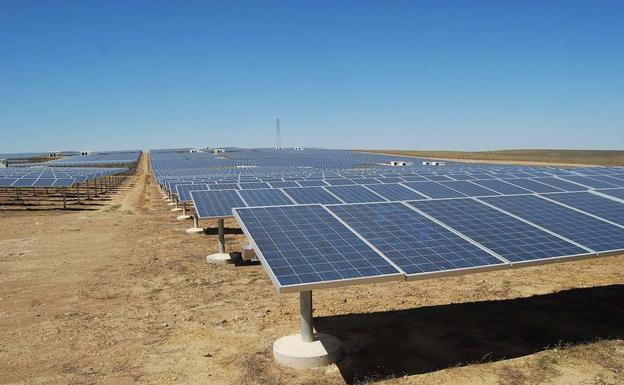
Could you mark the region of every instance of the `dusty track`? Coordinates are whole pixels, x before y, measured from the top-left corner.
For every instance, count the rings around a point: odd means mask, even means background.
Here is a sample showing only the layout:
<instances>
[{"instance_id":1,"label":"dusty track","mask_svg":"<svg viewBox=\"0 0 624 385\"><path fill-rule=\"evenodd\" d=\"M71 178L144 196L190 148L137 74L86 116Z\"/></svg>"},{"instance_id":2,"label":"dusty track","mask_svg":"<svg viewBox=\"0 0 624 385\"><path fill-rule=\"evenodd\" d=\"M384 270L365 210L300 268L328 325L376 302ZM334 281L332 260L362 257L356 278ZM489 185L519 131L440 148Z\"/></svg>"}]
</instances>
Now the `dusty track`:
<instances>
[{"instance_id":1,"label":"dusty track","mask_svg":"<svg viewBox=\"0 0 624 385\"><path fill-rule=\"evenodd\" d=\"M297 331L297 295L277 295L260 266L215 266L204 263L204 257L217 247L213 236L188 237L182 231L189 223L176 222L153 182L144 159L137 175L129 179L107 206L93 212L0 212L0 384L335 384L381 380L385 384L423 383L504 384L552 383L557 384L624 384L624 259L619 257L410 283L391 283L315 292L316 328L336 335L344 341L347 358L337 366L307 371L288 370L275 366L271 358L271 344L277 337ZM229 248L237 250L244 237L227 221Z\"/></svg>"}]
</instances>

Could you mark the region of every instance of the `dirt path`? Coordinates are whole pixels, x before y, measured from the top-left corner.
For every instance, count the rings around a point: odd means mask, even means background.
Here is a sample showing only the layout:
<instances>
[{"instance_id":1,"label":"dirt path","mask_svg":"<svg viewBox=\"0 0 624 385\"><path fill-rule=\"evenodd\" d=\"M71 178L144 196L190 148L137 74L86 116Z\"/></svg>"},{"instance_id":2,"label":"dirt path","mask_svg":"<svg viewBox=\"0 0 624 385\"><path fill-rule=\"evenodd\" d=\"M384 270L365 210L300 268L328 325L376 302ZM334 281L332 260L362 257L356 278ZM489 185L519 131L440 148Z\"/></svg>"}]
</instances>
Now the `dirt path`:
<instances>
[{"instance_id":1,"label":"dirt path","mask_svg":"<svg viewBox=\"0 0 624 385\"><path fill-rule=\"evenodd\" d=\"M385 379L384 384L440 384L445 383L484 384L581 383L611 384L624 383L624 307L624 258L619 257L410 283L390 283L315 292L316 329L337 335L344 343L347 358L338 365L304 372L278 368L271 359L271 345L277 337L297 331L297 296L277 294L260 266L239 267L207 265L203 258L216 248L215 236L186 236L183 231L190 223L177 221L164 203L143 159L137 175L132 177L104 209L85 212L0 212L0 384L342 384ZM235 251L243 241L234 222L226 222L228 245Z\"/></svg>"}]
</instances>

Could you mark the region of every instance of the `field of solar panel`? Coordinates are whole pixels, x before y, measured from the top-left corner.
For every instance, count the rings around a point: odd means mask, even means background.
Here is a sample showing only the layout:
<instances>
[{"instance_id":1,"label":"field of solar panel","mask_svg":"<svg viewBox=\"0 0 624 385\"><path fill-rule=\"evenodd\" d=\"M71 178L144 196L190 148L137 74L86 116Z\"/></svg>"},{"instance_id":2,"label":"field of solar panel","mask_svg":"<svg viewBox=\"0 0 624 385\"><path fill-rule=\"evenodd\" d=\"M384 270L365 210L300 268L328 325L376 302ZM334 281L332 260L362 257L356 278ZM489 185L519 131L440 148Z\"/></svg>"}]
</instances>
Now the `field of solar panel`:
<instances>
[{"instance_id":1,"label":"field of solar panel","mask_svg":"<svg viewBox=\"0 0 624 385\"><path fill-rule=\"evenodd\" d=\"M95 210L74 212L57 210L24 211L0 210L3 231L0 235L0 299L0 383L16 383L27 374L30 383L363 384L443 384L619 383L624 365L624 310L621 299L624 294L624 200L624 169L459 163L427 167L418 159L329 150L249 150L229 148L223 153L156 150L143 157L137 170ZM305 335L304 314L313 315L314 332L332 335L341 341L342 360L320 369L291 369L273 358L273 343L284 335ZM32 187L52 188L65 174L14 170L5 196L32 192ZM205 256L223 248L233 263L207 264ZM314 292L311 308L298 293ZM184 233L189 227L203 230L197 236ZM412 162L406 166L389 166L395 160Z\"/></svg>"}]
</instances>

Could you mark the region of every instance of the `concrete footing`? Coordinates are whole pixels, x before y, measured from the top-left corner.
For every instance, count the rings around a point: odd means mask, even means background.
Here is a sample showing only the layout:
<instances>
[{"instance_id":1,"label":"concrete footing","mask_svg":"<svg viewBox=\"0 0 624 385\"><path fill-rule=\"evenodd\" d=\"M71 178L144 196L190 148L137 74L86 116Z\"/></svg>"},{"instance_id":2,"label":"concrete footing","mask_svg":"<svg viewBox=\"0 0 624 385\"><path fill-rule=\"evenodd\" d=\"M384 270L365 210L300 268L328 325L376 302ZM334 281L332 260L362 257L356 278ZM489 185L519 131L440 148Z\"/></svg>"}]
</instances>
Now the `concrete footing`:
<instances>
[{"instance_id":1,"label":"concrete footing","mask_svg":"<svg viewBox=\"0 0 624 385\"><path fill-rule=\"evenodd\" d=\"M273 346L273 351L274 357L278 363L284 366L300 369L318 367L328 365L337 362L341 357L341 344L339 340L333 336L321 333L316 333L312 342L305 342L299 334L282 337L275 342Z\"/></svg>"},{"instance_id":2,"label":"concrete footing","mask_svg":"<svg viewBox=\"0 0 624 385\"><path fill-rule=\"evenodd\" d=\"M171 212L180 212L184 209L180 208L173 208L172 207Z\"/></svg>"},{"instance_id":3,"label":"concrete footing","mask_svg":"<svg viewBox=\"0 0 624 385\"><path fill-rule=\"evenodd\" d=\"M207 262L211 263L215 263L222 264L228 262L230 259L230 255L227 253L216 253L214 254L208 255L206 258Z\"/></svg>"},{"instance_id":4,"label":"concrete footing","mask_svg":"<svg viewBox=\"0 0 624 385\"><path fill-rule=\"evenodd\" d=\"M200 234L204 233L204 229L199 227L191 227L193 228L186 229L185 232L190 235Z\"/></svg>"},{"instance_id":5,"label":"concrete footing","mask_svg":"<svg viewBox=\"0 0 624 385\"><path fill-rule=\"evenodd\" d=\"M174 206L177 204L174 202L169 202L168 205L170 206Z\"/></svg>"},{"instance_id":6,"label":"concrete footing","mask_svg":"<svg viewBox=\"0 0 624 385\"><path fill-rule=\"evenodd\" d=\"M187 220L193 218L189 215L180 215L179 217L178 215L176 219L179 221Z\"/></svg>"}]
</instances>

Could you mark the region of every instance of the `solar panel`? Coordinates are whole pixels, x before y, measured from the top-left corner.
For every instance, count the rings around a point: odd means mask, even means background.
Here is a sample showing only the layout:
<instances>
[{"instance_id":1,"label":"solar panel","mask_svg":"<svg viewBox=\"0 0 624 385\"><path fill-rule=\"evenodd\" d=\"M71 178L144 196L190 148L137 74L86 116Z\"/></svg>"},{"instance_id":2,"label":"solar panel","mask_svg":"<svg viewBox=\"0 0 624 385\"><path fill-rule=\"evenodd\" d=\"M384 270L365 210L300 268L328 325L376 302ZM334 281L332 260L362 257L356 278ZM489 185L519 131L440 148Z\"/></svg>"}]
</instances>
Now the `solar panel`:
<instances>
[{"instance_id":1,"label":"solar panel","mask_svg":"<svg viewBox=\"0 0 624 385\"><path fill-rule=\"evenodd\" d=\"M208 184L177 184L175 188L176 188L176 193L179 201L184 202L191 202L191 197L190 192L195 190L197 191L204 190L208 190Z\"/></svg>"},{"instance_id":2,"label":"solar panel","mask_svg":"<svg viewBox=\"0 0 624 385\"><path fill-rule=\"evenodd\" d=\"M213 190L209 191L191 191L191 197L198 217L202 219L213 218L223 218L232 216L232 209L236 207L245 207L246 205L242 200L235 190Z\"/></svg>"},{"instance_id":3,"label":"solar panel","mask_svg":"<svg viewBox=\"0 0 624 385\"><path fill-rule=\"evenodd\" d=\"M69 187L73 185L75 181L74 180L73 178L57 178L53 185L53 187Z\"/></svg>"},{"instance_id":4,"label":"solar panel","mask_svg":"<svg viewBox=\"0 0 624 385\"><path fill-rule=\"evenodd\" d=\"M472 199L452 199L450 200L436 200L412 202L407 202L412 206L429 215L505 258L513 263L540 261L566 256L587 255L592 254L584 249L522 221Z\"/></svg>"},{"instance_id":5,"label":"solar panel","mask_svg":"<svg viewBox=\"0 0 624 385\"><path fill-rule=\"evenodd\" d=\"M451 189L436 182L404 182L402 184L411 188L430 198L449 198L464 197L467 196L455 190Z\"/></svg>"},{"instance_id":6,"label":"solar panel","mask_svg":"<svg viewBox=\"0 0 624 385\"><path fill-rule=\"evenodd\" d=\"M324 183L326 182L322 180L298 180L297 182L300 186L305 187L325 186L328 186L328 183Z\"/></svg>"},{"instance_id":7,"label":"solar panel","mask_svg":"<svg viewBox=\"0 0 624 385\"><path fill-rule=\"evenodd\" d=\"M39 178L31 185L34 187L52 187L56 181L56 179L54 178Z\"/></svg>"},{"instance_id":8,"label":"solar panel","mask_svg":"<svg viewBox=\"0 0 624 385\"><path fill-rule=\"evenodd\" d=\"M514 185L501 180L495 179L488 179L486 180L475 180L471 181L471 182L495 191L501 194L507 195L522 194L532 193L532 191Z\"/></svg>"},{"instance_id":9,"label":"solar panel","mask_svg":"<svg viewBox=\"0 0 624 385\"><path fill-rule=\"evenodd\" d=\"M533 195L507 196L488 198L481 198L486 202L534 223L597 252L605 252L624 249L624 229L554 203Z\"/></svg>"},{"instance_id":10,"label":"solar panel","mask_svg":"<svg viewBox=\"0 0 624 385\"><path fill-rule=\"evenodd\" d=\"M262 182L246 182L244 183L239 183L240 189L266 189L271 188L268 183Z\"/></svg>"},{"instance_id":11,"label":"solar panel","mask_svg":"<svg viewBox=\"0 0 624 385\"><path fill-rule=\"evenodd\" d=\"M598 190L600 193L608 195L619 199L624 200L624 189L610 189L608 190Z\"/></svg>"},{"instance_id":12,"label":"solar panel","mask_svg":"<svg viewBox=\"0 0 624 385\"><path fill-rule=\"evenodd\" d=\"M624 180L616 177L605 175L595 175L591 177L591 178L599 181L608 183L612 185L620 187L624 187Z\"/></svg>"},{"instance_id":13,"label":"solar panel","mask_svg":"<svg viewBox=\"0 0 624 385\"><path fill-rule=\"evenodd\" d=\"M542 177L540 178L535 178L535 180L541 183L544 183L562 190L565 191L586 191L588 188L564 180L553 177Z\"/></svg>"},{"instance_id":14,"label":"solar panel","mask_svg":"<svg viewBox=\"0 0 624 385\"><path fill-rule=\"evenodd\" d=\"M321 187L306 187L304 188L287 188L283 189L293 200L300 204L330 204L343 203L337 198Z\"/></svg>"},{"instance_id":15,"label":"solar panel","mask_svg":"<svg viewBox=\"0 0 624 385\"><path fill-rule=\"evenodd\" d=\"M270 206L289 205L293 205L294 201L289 198L284 192L278 189L258 189L254 190L240 190L239 195L244 199L248 206L252 207L257 206Z\"/></svg>"},{"instance_id":16,"label":"solar panel","mask_svg":"<svg viewBox=\"0 0 624 385\"><path fill-rule=\"evenodd\" d=\"M378 177L377 180L382 183L396 183L403 182L403 179L399 177Z\"/></svg>"},{"instance_id":17,"label":"solar panel","mask_svg":"<svg viewBox=\"0 0 624 385\"><path fill-rule=\"evenodd\" d=\"M447 272L469 269L502 266L508 265L508 263L492 255L463 238L401 203L374 203L372 204L335 205L327 207L407 274L413 277L418 277L432 273Z\"/></svg>"},{"instance_id":18,"label":"solar panel","mask_svg":"<svg viewBox=\"0 0 624 385\"><path fill-rule=\"evenodd\" d=\"M375 184L365 186L390 201L402 201L413 200L426 199L426 197L414 191L399 184Z\"/></svg>"},{"instance_id":19,"label":"solar panel","mask_svg":"<svg viewBox=\"0 0 624 385\"><path fill-rule=\"evenodd\" d=\"M210 184L209 186L211 190L237 190L240 188L238 184L234 183L219 183L215 184Z\"/></svg>"},{"instance_id":20,"label":"solar panel","mask_svg":"<svg viewBox=\"0 0 624 385\"><path fill-rule=\"evenodd\" d=\"M551 199L577 209L622 225L624 225L624 204L589 192L575 192L571 193L548 194L543 197Z\"/></svg>"},{"instance_id":21,"label":"solar panel","mask_svg":"<svg viewBox=\"0 0 624 385\"><path fill-rule=\"evenodd\" d=\"M16 182L17 178L0 178L0 187L8 187L12 185L12 184Z\"/></svg>"},{"instance_id":22,"label":"solar panel","mask_svg":"<svg viewBox=\"0 0 624 385\"><path fill-rule=\"evenodd\" d=\"M483 196L500 195L494 191L489 189L475 184L469 181L461 180L457 181L437 182L446 187L450 188L456 191L458 191L467 196L471 196L476 197Z\"/></svg>"},{"instance_id":23,"label":"solar panel","mask_svg":"<svg viewBox=\"0 0 624 385\"><path fill-rule=\"evenodd\" d=\"M320 205L305 205L303 206L290 206L235 209L235 216L275 285L280 292L312 290L314 288L342 286L373 281L398 280L404 276L388 261L358 237Z\"/></svg>"},{"instance_id":24,"label":"solar panel","mask_svg":"<svg viewBox=\"0 0 624 385\"><path fill-rule=\"evenodd\" d=\"M16 181L15 182L12 186L13 187L31 187L36 181L36 179L25 178L21 178Z\"/></svg>"},{"instance_id":25,"label":"solar panel","mask_svg":"<svg viewBox=\"0 0 624 385\"><path fill-rule=\"evenodd\" d=\"M358 185L351 186L332 186L324 188L329 191L340 199L346 203L382 202L387 200L386 199L369 190L365 187Z\"/></svg>"},{"instance_id":26,"label":"solar panel","mask_svg":"<svg viewBox=\"0 0 624 385\"><path fill-rule=\"evenodd\" d=\"M452 179L444 175L427 175L425 176L428 180L435 181L447 181L452 180Z\"/></svg>"},{"instance_id":27,"label":"solar panel","mask_svg":"<svg viewBox=\"0 0 624 385\"><path fill-rule=\"evenodd\" d=\"M299 183L298 185L297 182L293 181L273 181L268 184L273 188L278 188L295 187L299 187Z\"/></svg>"},{"instance_id":28,"label":"solar panel","mask_svg":"<svg viewBox=\"0 0 624 385\"><path fill-rule=\"evenodd\" d=\"M512 179L506 179L505 182L527 189L532 191L536 193L540 193L559 192L564 191L564 190L554 187L548 184L542 183L538 181L532 179L524 178L516 178Z\"/></svg>"},{"instance_id":29,"label":"solar panel","mask_svg":"<svg viewBox=\"0 0 624 385\"><path fill-rule=\"evenodd\" d=\"M564 176L561 178L576 183L592 188L613 188L618 186L610 183L602 182L592 178L584 176Z\"/></svg>"},{"instance_id":30,"label":"solar panel","mask_svg":"<svg viewBox=\"0 0 624 385\"><path fill-rule=\"evenodd\" d=\"M346 185L353 185L356 183L346 178L329 178L324 181L329 185L335 186Z\"/></svg>"}]
</instances>

